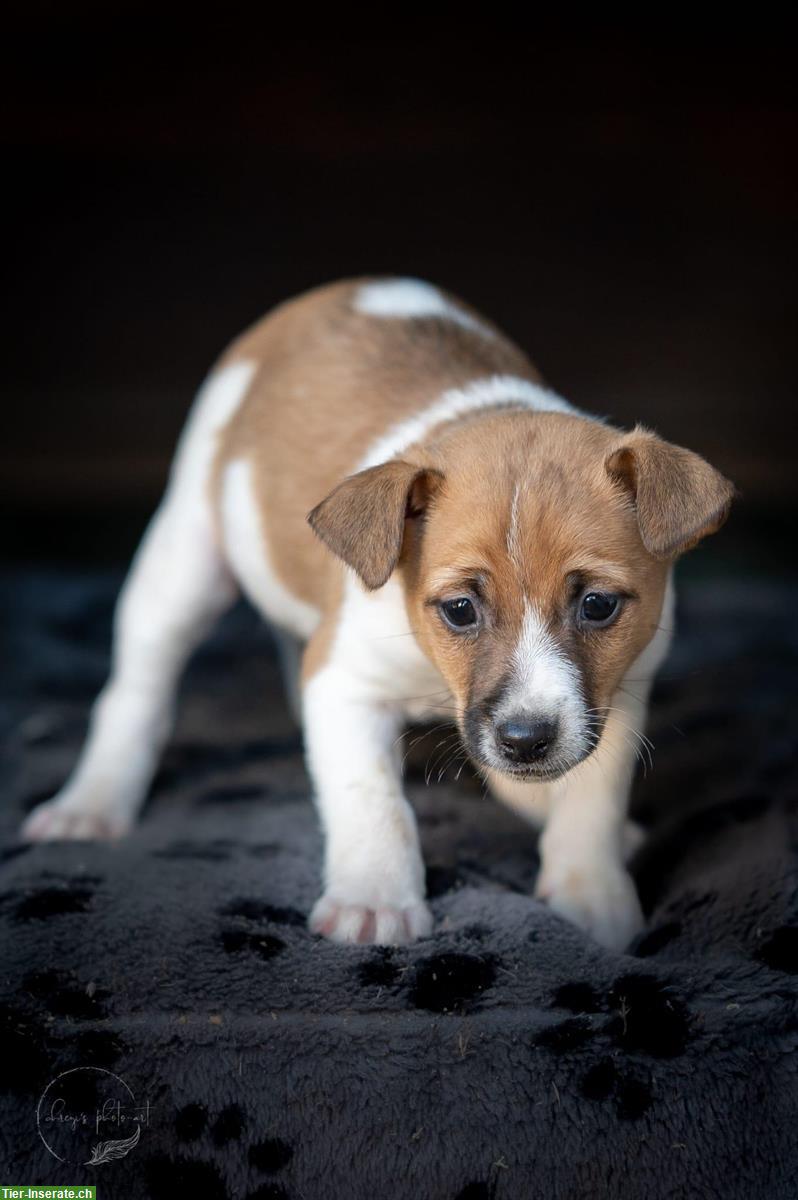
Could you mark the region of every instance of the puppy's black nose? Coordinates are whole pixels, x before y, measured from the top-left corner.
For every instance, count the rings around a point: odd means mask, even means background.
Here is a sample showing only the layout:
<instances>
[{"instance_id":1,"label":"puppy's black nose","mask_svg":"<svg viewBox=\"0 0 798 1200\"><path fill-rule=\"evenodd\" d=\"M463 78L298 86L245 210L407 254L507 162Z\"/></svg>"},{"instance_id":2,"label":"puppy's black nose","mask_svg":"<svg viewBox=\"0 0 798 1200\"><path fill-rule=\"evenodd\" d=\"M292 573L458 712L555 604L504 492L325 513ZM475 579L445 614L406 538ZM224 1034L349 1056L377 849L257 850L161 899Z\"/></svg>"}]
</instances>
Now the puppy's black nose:
<instances>
[{"instance_id":1,"label":"puppy's black nose","mask_svg":"<svg viewBox=\"0 0 798 1200\"><path fill-rule=\"evenodd\" d=\"M532 763L544 758L556 736L557 730L555 723L547 721L529 721L522 719L512 719L497 726L496 737L504 757L515 763Z\"/></svg>"}]
</instances>

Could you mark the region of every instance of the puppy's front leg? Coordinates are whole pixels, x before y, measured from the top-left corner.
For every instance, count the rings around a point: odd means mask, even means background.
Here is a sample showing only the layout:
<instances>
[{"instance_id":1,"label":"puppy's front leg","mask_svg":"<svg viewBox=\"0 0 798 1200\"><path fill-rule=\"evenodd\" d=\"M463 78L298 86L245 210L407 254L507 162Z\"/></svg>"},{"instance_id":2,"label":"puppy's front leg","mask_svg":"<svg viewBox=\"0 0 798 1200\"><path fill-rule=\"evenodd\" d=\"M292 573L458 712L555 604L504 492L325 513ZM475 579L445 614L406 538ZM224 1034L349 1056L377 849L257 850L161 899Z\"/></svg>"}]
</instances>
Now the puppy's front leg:
<instances>
[{"instance_id":1,"label":"puppy's front leg","mask_svg":"<svg viewBox=\"0 0 798 1200\"><path fill-rule=\"evenodd\" d=\"M401 729L401 715L383 702L369 685L333 663L322 668L304 685L303 714L307 757L325 835L325 889L310 917L310 928L338 942L401 944L430 933L432 918L424 900L424 872L415 817L401 789L396 742Z\"/></svg>"},{"instance_id":2,"label":"puppy's front leg","mask_svg":"<svg viewBox=\"0 0 798 1200\"><path fill-rule=\"evenodd\" d=\"M654 637L630 668L619 689L614 693L601 738L592 756L551 786L552 798L545 830L540 839L541 868L535 893L559 913L577 924L608 949L623 950L643 926L643 916L634 883L624 865L642 840L639 828L626 818L634 768L645 723L651 684L669 648L673 628L674 592L671 577L667 583L659 623Z\"/></svg>"},{"instance_id":3,"label":"puppy's front leg","mask_svg":"<svg viewBox=\"0 0 798 1200\"><path fill-rule=\"evenodd\" d=\"M631 743L643 705L633 700L622 704L616 695L616 707L610 712L599 746L589 758L551 787L552 799L548 820L540 840L541 867L535 894L546 901L552 909L590 933L599 943L612 950L623 950L643 926L643 917L635 886L624 864L629 852L629 826L626 815L636 751Z\"/></svg>"}]
</instances>

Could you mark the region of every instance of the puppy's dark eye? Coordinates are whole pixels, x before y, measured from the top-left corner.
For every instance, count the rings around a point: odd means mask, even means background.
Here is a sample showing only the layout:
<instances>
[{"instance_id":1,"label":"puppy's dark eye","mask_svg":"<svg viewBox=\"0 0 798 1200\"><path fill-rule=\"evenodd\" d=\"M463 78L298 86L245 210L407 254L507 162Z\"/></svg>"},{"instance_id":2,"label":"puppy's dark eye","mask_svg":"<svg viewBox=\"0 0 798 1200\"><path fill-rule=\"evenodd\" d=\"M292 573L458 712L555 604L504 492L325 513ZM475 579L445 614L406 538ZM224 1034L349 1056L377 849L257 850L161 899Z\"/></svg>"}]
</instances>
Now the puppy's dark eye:
<instances>
[{"instance_id":1,"label":"puppy's dark eye","mask_svg":"<svg viewBox=\"0 0 798 1200\"><path fill-rule=\"evenodd\" d=\"M457 629L463 629L477 624L477 613L473 603L468 597L459 597L441 602L440 609L446 622L451 626Z\"/></svg>"},{"instance_id":2,"label":"puppy's dark eye","mask_svg":"<svg viewBox=\"0 0 798 1200\"><path fill-rule=\"evenodd\" d=\"M619 605L619 599L616 595L594 591L590 591L583 597L580 608L580 617L582 621L594 625L607 625L617 612Z\"/></svg>"}]
</instances>

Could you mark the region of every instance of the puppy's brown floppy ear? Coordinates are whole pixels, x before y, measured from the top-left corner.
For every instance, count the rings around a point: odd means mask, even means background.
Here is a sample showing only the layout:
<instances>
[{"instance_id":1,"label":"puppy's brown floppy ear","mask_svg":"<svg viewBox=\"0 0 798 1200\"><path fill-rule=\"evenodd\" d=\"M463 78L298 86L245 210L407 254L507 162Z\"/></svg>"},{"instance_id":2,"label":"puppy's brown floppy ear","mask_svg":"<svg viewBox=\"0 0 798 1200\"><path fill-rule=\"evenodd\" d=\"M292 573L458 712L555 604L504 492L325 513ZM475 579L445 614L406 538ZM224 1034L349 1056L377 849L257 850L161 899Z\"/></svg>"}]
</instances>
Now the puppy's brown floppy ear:
<instances>
[{"instance_id":1,"label":"puppy's brown floppy ear","mask_svg":"<svg viewBox=\"0 0 798 1200\"><path fill-rule=\"evenodd\" d=\"M315 533L338 557L355 570L367 587L373 590L385 584L398 563L402 547L406 519L420 516L443 479L440 472L399 461L391 461L367 469L345 479L308 516L308 521Z\"/></svg>"},{"instance_id":2,"label":"puppy's brown floppy ear","mask_svg":"<svg viewBox=\"0 0 798 1200\"><path fill-rule=\"evenodd\" d=\"M699 455L663 440L653 433L638 427L622 441L606 460L606 467L610 475L627 490L634 502L643 545L654 557L663 559L675 556L689 549L705 536L718 530L727 517L735 491L735 487Z\"/></svg>"}]
</instances>

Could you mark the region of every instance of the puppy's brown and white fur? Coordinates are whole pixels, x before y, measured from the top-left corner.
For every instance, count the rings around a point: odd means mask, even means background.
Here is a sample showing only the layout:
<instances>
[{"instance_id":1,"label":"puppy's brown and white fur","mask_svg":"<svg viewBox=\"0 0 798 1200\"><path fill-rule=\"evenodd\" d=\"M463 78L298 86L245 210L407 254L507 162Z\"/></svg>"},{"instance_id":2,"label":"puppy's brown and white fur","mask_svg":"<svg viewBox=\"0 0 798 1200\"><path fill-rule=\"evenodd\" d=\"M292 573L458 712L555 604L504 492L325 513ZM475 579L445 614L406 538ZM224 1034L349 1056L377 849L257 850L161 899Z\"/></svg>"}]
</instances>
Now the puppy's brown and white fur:
<instances>
[{"instance_id":1,"label":"puppy's brown and white fur","mask_svg":"<svg viewBox=\"0 0 798 1200\"><path fill-rule=\"evenodd\" d=\"M438 713L455 715L465 746L499 798L544 827L537 895L609 947L623 947L642 924L639 903L624 862L633 834L626 821L627 801L651 680L666 651L672 623L670 571L675 558L724 521L733 491L730 484L701 458L640 428L628 434L578 411L545 387L525 355L469 307L420 280L358 280L321 288L279 308L232 345L205 382L179 445L166 495L140 547L118 605L112 675L96 704L84 753L61 794L31 813L24 830L30 839L112 837L127 831L140 809L170 727L175 686L188 655L240 589L293 644L303 643L301 703L308 762L326 835L325 888L311 916L311 927L339 941L399 943L431 932L416 822L402 791L397 739L404 722ZM613 604L609 621L587 619L586 613Z\"/></svg>"}]
</instances>

